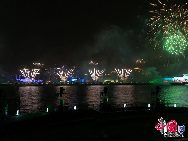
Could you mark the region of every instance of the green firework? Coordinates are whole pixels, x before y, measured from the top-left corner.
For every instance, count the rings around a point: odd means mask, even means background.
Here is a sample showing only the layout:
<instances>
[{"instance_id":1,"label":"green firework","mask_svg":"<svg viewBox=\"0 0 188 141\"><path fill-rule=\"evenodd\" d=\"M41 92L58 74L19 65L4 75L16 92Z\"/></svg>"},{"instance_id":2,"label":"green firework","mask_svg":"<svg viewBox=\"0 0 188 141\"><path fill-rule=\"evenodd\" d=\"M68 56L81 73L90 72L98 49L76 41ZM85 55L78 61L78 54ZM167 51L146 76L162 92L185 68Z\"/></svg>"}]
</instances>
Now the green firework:
<instances>
[{"instance_id":1,"label":"green firework","mask_svg":"<svg viewBox=\"0 0 188 141\"><path fill-rule=\"evenodd\" d=\"M172 54L178 55L181 54L186 50L187 46L187 42L185 37L180 33L174 33L174 34L167 37L166 38L164 47L165 49L166 50Z\"/></svg>"}]
</instances>

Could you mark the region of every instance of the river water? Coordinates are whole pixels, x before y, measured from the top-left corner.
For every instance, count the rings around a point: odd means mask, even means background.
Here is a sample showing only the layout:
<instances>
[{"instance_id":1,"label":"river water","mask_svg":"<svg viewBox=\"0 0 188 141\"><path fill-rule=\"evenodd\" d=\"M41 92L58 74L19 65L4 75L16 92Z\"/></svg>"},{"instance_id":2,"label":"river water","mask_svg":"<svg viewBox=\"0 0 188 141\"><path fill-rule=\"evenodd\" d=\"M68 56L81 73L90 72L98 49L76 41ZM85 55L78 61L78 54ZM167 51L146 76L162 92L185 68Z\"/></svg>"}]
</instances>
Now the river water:
<instances>
[{"instance_id":1,"label":"river water","mask_svg":"<svg viewBox=\"0 0 188 141\"><path fill-rule=\"evenodd\" d=\"M77 109L86 108L92 108L98 110L100 106L99 106L102 99L99 94L104 90L104 87L108 87L107 95L108 99L108 103L114 106L119 107L123 107L125 103L127 107L133 107L137 106L139 107L144 106L142 107L147 107L148 103L152 103L152 96L151 92L154 91L156 86L152 85L94 85L88 85L70 86L23 86L19 87L20 101L20 113L31 113L36 112L45 111L49 106L53 108L60 104L60 100L64 102L62 103L67 106L71 109L76 105ZM176 103L178 107L188 107L188 86L161 86L159 95L159 99L165 102L165 106L172 107ZM62 97L57 97L56 94L60 92L60 87L62 87L65 89L64 93Z\"/></svg>"}]
</instances>

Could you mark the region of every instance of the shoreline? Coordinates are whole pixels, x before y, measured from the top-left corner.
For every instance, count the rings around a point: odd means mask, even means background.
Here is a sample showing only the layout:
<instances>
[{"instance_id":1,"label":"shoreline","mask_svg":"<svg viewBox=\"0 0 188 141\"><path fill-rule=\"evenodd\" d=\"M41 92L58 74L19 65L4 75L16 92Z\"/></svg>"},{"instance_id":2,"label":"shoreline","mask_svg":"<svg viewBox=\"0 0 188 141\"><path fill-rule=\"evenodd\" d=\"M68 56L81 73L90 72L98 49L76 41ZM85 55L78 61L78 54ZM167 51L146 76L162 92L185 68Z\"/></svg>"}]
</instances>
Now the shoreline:
<instances>
[{"instance_id":1,"label":"shoreline","mask_svg":"<svg viewBox=\"0 0 188 141\"><path fill-rule=\"evenodd\" d=\"M87 83L89 84L85 83L81 83L69 84L31 84L27 83L29 84L0 84L0 86L17 86L15 85L20 86L80 86L87 85L85 86L92 85L106 85L104 86L109 85L152 85L156 86L154 85L162 86L171 85L170 83L168 84L164 83L166 84L160 84L162 83L157 84L147 83L103 83L105 84L101 83Z\"/></svg>"}]
</instances>

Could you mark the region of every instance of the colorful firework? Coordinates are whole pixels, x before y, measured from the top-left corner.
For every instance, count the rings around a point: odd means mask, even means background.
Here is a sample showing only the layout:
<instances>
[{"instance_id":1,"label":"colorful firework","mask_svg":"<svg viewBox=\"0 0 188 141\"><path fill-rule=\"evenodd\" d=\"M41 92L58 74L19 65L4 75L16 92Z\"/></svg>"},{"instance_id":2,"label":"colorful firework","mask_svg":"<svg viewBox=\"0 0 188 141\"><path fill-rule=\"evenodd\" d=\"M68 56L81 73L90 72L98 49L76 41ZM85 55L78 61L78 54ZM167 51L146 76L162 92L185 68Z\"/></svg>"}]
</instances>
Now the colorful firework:
<instances>
[{"instance_id":1,"label":"colorful firework","mask_svg":"<svg viewBox=\"0 0 188 141\"><path fill-rule=\"evenodd\" d=\"M99 76L103 74L105 70L99 71L99 70L94 68L92 71L90 68L89 72L93 80L96 81L98 80Z\"/></svg>"},{"instance_id":2,"label":"colorful firework","mask_svg":"<svg viewBox=\"0 0 188 141\"><path fill-rule=\"evenodd\" d=\"M181 54L186 50L187 46L187 42L185 38L185 37L180 34L179 34L173 33L175 34L168 36L170 37L166 37L165 42L165 47L164 45L165 50L169 51L171 54L177 54L175 55Z\"/></svg>"},{"instance_id":3,"label":"colorful firework","mask_svg":"<svg viewBox=\"0 0 188 141\"><path fill-rule=\"evenodd\" d=\"M188 34L188 24L187 26L188 20L188 10L186 9L187 3L185 5L181 5L173 4L169 0L165 0L168 2L164 3L163 3L159 0L158 0L158 4L149 3L154 7L155 7L155 10L149 11L154 14L153 15L150 19L148 24L151 28L151 30L149 32L150 35L152 35L152 37L150 40L150 42L154 41L155 43L155 47L159 45L160 45L160 43L173 34L177 34L181 33L181 36L184 36L185 40L187 38ZM180 45L182 44L176 44L180 47L178 48L184 48ZM182 52L182 50L178 52ZM164 43L163 46L164 48Z\"/></svg>"},{"instance_id":4,"label":"colorful firework","mask_svg":"<svg viewBox=\"0 0 188 141\"><path fill-rule=\"evenodd\" d=\"M126 81L131 73L133 71L130 69L120 69L122 70L118 69L115 68L115 70L120 78L123 82L127 82Z\"/></svg>"}]
</instances>

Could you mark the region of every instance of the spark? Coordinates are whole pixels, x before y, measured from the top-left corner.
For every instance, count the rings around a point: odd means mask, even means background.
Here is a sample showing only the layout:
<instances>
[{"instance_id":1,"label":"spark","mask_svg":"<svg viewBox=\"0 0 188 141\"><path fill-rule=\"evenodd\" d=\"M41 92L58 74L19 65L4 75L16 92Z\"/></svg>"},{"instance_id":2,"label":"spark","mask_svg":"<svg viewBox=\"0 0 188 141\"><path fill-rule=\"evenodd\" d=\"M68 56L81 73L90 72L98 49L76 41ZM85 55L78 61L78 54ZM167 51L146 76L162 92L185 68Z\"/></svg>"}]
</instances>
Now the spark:
<instances>
[{"instance_id":1,"label":"spark","mask_svg":"<svg viewBox=\"0 0 188 141\"><path fill-rule=\"evenodd\" d=\"M72 69L67 70L69 69L65 69L64 65L62 68L58 68L56 69L60 71L57 72L57 74L63 82L66 82L70 75L72 75L73 71L74 71L75 67Z\"/></svg>"},{"instance_id":2,"label":"spark","mask_svg":"<svg viewBox=\"0 0 188 141\"><path fill-rule=\"evenodd\" d=\"M181 54L185 51L187 47L187 43L186 39L183 35L179 33L180 34L175 34L171 35L168 37L166 39L164 48L172 54L177 54L175 55Z\"/></svg>"},{"instance_id":3,"label":"spark","mask_svg":"<svg viewBox=\"0 0 188 141\"><path fill-rule=\"evenodd\" d=\"M166 1L168 2L164 3L159 0L158 0L158 4L155 4L151 3L149 4L155 8L155 9L148 12L151 12L153 16L150 19L148 24L151 28L151 29L148 33L151 35L150 42L154 42L155 44L155 48L158 46L163 46L164 48L164 41L168 41L167 40L171 34L177 34L181 33L181 36L185 38L185 43L183 44L187 44L188 30L188 24L187 26L188 20L188 10L186 9L187 3L184 5L173 4L171 1L171 4L168 0ZM183 53L184 50L180 49L182 50L175 53L174 54L178 55L179 53ZM179 48L183 48L182 47L179 43Z\"/></svg>"},{"instance_id":4,"label":"spark","mask_svg":"<svg viewBox=\"0 0 188 141\"><path fill-rule=\"evenodd\" d=\"M93 61L90 61L89 64L92 65L96 65L94 66L98 65L98 63Z\"/></svg>"},{"instance_id":5,"label":"spark","mask_svg":"<svg viewBox=\"0 0 188 141\"><path fill-rule=\"evenodd\" d=\"M99 77L99 76L103 74L105 70L103 70L101 71L95 68L92 70L90 68L89 72L91 76L94 81L98 81Z\"/></svg>"},{"instance_id":6,"label":"spark","mask_svg":"<svg viewBox=\"0 0 188 141\"><path fill-rule=\"evenodd\" d=\"M41 74L39 73L40 69L32 69L31 71L28 69L23 68L25 69L21 70L20 71L22 75L25 79L30 79L34 80L37 74Z\"/></svg>"},{"instance_id":7,"label":"spark","mask_svg":"<svg viewBox=\"0 0 188 141\"><path fill-rule=\"evenodd\" d=\"M120 78L123 82L127 82L126 81L130 75L132 71L131 69L120 69L122 70L118 69L115 68L115 70Z\"/></svg>"}]
</instances>

